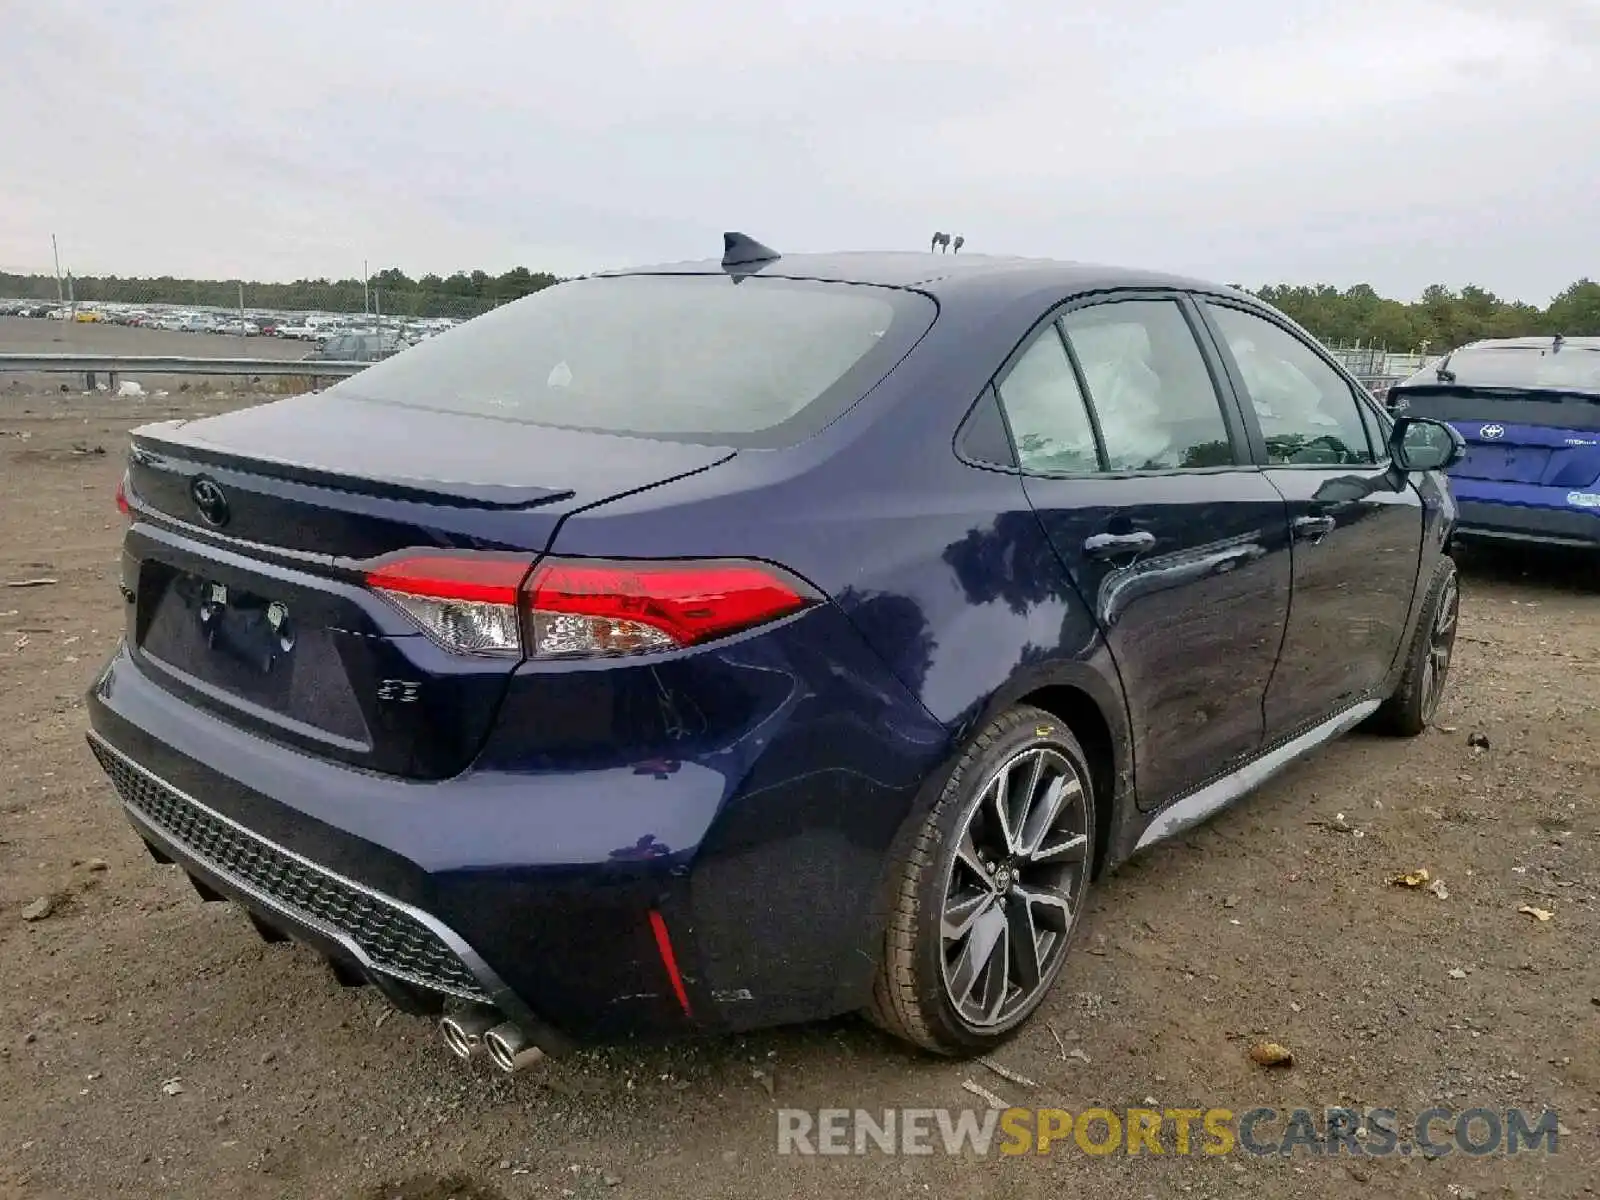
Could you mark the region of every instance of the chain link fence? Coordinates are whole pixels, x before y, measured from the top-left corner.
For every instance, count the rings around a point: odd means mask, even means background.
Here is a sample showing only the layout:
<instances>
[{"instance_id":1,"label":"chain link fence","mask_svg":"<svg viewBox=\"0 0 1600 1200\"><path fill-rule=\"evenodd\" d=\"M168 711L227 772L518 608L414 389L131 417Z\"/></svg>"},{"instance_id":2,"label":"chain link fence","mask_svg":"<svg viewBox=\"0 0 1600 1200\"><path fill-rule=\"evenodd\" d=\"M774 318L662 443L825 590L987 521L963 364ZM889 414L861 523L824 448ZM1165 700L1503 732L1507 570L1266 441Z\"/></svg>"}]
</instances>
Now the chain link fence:
<instances>
[{"instance_id":1,"label":"chain link fence","mask_svg":"<svg viewBox=\"0 0 1600 1200\"><path fill-rule=\"evenodd\" d=\"M1358 344L1328 346L1329 353L1336 359L1375 395L1383 395L1392 387L1419 371L1439 357L1418 352L1397 353L1380 346Z\"/></svg>"}]
</instances>

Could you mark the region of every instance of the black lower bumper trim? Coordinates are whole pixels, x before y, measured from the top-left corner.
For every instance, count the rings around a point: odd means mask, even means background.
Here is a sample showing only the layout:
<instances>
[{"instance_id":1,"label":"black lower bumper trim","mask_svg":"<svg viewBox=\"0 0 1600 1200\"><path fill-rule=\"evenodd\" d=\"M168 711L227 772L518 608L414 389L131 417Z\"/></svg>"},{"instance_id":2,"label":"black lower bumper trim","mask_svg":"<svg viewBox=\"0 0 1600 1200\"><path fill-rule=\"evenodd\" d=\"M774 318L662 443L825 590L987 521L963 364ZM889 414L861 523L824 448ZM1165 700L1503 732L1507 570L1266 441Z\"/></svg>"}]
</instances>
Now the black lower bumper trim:
<instances>
[{"instance_id":1,"label":"black lower bumper trim","mask_svg":"<svg viewBox=\"0 0 1600 1200\"><path fill-rule=\"evenodd\" d=\"M202 901L209 903L226 901L227 897L193 874L188 874L188 880Z\"/></svg>"},{"instance_id":2,"label":"black lower bumper trim","mask_svg":"<svg viewBox=\"0 0 1600 1200\"><path fill-rule=\"evenodd\" d=\"M1461 499L1455 535L1457 539L1532 543L1600 549L1600 515L1586 511L1539 508Z\"/></svg>"},{"instance_id":3,"label":"black lower bumper trim","mask_svg":"<svg viewBox=\"0 0 1600 1200\"><path fill-rule=\"evenodd\" d=\"M288 912L237 879L219 872L204 860L195 857L144 820L138 810L125 804L125 811L139 833L171 863L178 863L196 889L206 888L244 908L254 926L267 942L299 941L322 955L328 963L359 983L374 985L395 1007L417 1016L441 1010L445 998L373 967L345 937Z\"/></svg>"},{"instance_id":4,"label":"black lower bumper trim","mask_svg":"<svg viewBox=\"0 0 1600 1200\"><path fill-rule=\"evenodd\" d=\"M452 944L461 942L429 915L358 884L278 846L172 787L94 737L90 742L130 815L187 866L204 865L208 875L234 885L229 891L245 893L292 922L316 929L344 946L362 965L412 984L478 1003L490 1003L490 996ZM196 882L202 896L217 893L207 878Z\"/></svg>"},{"instance_id":5,"label":"black lower bumper trim","mask_svg":"<svg viewBox=\"0 0 1600 1200\"><path fill-rule=\"evenodd\" d=\"M566 1052L574 1043L536 1015L458 934L430 914L332 871L281 846L192 798L127 757L97 732L88 733L90 746L118 793L126 815L158 861L176 862L201 889L209 889L244 906L259 931L271 930L313 947L338 968L376 986L394 1006L411 1013L436 1013L450 1003L492 1007L525 1032L548 1056Z\"/></svg>"},{"instance_id":6,"label":"black lower bumper trim","mask_svg":"<svg viewBox=\"0 0 1600 1200\"><path fill-rule=\"evenodd\" d=\"M290 940L289 935L266 921L257 913L246 905L246 913L252 925L264 941L270 944L276 944Z\"/></svg>"},{"instance_id":7,"label":"black lower bumper trim","mask_svg":"<svg viewBox=\"0 0 1600 1200\"><path fill-rule=\"evenodd\" d=\"M231 898L246 908L258 930L290 936L315 948L357 982L372 982L400 1007L413 1011L452 1000L496 1007L553 1054L569 1044L536 1017L455 933L429 914L344 877L275 844L169 785L91 732L89 744L114 785L128 817L158 861L178 862L202 896Z\"/></svg>"}]
</instances>

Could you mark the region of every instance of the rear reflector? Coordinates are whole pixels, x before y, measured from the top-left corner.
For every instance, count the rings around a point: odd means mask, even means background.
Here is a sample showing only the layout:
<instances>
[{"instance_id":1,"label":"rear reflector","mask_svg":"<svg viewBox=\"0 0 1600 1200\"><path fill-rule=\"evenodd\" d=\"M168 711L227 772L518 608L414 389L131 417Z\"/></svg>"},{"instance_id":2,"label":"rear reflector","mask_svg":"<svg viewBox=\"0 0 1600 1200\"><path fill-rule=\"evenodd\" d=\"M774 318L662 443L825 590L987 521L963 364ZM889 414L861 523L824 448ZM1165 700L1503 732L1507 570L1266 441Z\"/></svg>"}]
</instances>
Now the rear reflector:
<instances>
[{"instance_id":1,"label":"rear reflector","mask_svg":"<svg viewBox=\"0 0 1600 1200\"><path fill-rule=\"evenodd\" d=\"M116 508L125 516L131 517L131 508L127 496L127 488L128 478L126 471L116 484L115 497Z\"/></svg>"},{"instance_id":2,"label":"rear reflector","mask_svg":"<svg viewBox=\"0 0 1600 1200\"><path fill-rule=\"evenodd\" d=\"M664 918L660 912L652 909L649 913L649 919L660 957L674 993L685 1016L693 1017L690 1003Z\"/></svg>"},{"instance_id":3,"label":"rear reflector","mask_svg":"<svg viewBox=\"0 0 1600 1200\"><path fill-rule=\"evenodd\" d=\"M737 633L795 613L820 601L820 594L784 570L764 563L741 560L641 561L549 558L531 571L525 559L489 554L427 552L406 555L381 564L366 574L367 585L403 609L443 646L459 653L536 658L616 656L682 648Z\"/></svg>"}]
</instances>

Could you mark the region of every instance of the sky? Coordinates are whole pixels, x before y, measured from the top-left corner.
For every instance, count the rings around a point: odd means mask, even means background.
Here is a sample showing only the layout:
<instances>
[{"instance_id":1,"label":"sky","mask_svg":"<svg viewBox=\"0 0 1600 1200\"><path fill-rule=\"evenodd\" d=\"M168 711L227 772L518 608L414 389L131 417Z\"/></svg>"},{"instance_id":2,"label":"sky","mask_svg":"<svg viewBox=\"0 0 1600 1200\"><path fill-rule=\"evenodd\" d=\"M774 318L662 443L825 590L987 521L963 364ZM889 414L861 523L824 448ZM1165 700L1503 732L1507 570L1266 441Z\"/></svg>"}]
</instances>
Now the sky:
<instances>
[{"instance_id":1,"label":"sky","mask_svg":"<svg viewBox=\"0 0 1600 1200\"><path fill-rule=\"evenodd\" d=\"M722 230L739 229L782 251L925 248L934 229L963 235L968 250L1150 267L1228 283L1370 283L1384 294L1410 299L1434 281L1541 303L1580 276L1600 276L1600 0L1121 0L766 0L533 0L388 0L344 5L287 0L0 0L0 271L50 272L52 233L73 273L263 279L350 277L396 265L410 275L520 266L562 274L720 254Z\"/></svg>"}]
</instances>

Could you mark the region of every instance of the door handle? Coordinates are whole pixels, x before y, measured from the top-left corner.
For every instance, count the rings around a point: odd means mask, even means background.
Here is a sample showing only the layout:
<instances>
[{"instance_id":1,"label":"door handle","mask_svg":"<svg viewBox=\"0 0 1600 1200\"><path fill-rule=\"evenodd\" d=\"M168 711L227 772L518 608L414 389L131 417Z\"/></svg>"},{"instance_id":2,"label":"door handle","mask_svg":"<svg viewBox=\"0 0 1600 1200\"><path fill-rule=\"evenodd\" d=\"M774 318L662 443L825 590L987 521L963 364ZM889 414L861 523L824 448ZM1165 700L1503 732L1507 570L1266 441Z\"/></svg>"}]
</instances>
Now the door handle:
<instances>
[{"instance_id":1,"label":"door handle","mask_svg":"<svg viewBox=\"0 0 1600 1200\"><path fill-rule=\"evenodd\" d=\"M1292 521L1292 529L1295 537L1317 542L1333 531L1336 526L1336 520L1329 516L1302 516Z\"/></svg>"},{"instance_id":2,"label":"door handle","mask_svg":"<svg viewBox=\"0 0 1600 1200\"><path fill-rule=\"evenodd\" d=\"M1091 558L1101 561L1132 557L1153 549L1157 539L1153 533L1141 530L1124 534L1101 533L1089 536L1083 543L1084 552Z\"/></svg>"}]
</instances>

